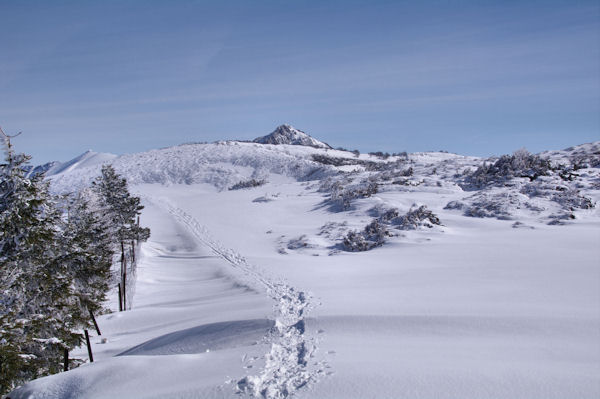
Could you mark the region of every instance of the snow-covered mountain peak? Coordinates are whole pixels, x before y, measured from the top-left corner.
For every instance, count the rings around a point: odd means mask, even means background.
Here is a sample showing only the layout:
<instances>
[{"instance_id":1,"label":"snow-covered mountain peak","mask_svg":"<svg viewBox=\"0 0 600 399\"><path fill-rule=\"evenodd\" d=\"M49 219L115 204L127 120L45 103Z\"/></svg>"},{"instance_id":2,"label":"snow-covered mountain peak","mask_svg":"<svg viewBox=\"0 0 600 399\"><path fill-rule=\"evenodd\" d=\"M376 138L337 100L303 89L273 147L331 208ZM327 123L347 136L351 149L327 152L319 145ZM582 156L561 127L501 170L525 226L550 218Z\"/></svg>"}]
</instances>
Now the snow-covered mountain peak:
<instances>
[{"instance_id":1,"label":"snow-covered mountain peak","mask_svg":"<svg viewBox=\"0 0 600 399\"><path fill-rule=\"evenodd\" d=\"M330 149L332 147L325 143L317 140L304 132L295 128L288 124L284 124L277 127L273 132L268 135L257 138L253 141L256 143L265 144L273 144L277 145L281 144L298 145Z\"/></svg>"},{"instance_id":2,"label":"snow-covered mountain peak","mask_svg":"<svg viewBox=\"0 0 600 399\"><path fill-rule=\"evenodd\" d=\"M46 175L49 176L89 167L111 162L118 157L117 155L106 153L97 153L92 150L88 150L69 161L62 163L57 163L55 164L47 170Z\"/></svg>"}]
</instances>

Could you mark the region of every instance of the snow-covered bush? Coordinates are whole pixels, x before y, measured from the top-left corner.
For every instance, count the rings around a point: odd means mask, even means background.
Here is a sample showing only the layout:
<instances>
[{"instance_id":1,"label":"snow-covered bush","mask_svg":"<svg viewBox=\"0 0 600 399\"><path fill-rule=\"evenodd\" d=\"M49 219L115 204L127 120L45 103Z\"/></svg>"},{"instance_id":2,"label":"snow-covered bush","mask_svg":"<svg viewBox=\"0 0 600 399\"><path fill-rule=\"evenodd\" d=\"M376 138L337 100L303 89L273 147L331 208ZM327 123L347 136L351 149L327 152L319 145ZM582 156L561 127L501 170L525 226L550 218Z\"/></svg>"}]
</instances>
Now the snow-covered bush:
<instances>
[{"instance_id":1,"label":"snow-covered bush","mask_svg":"<svg viewBox=\"0 0 600 399\"><path fill-rule=\"evenodd\" d=\"M330 193L336 190L340 190L345 185L351 183L352 179L345 179L329 177L320 181L317 191L321 193Z\"/></svg>"},{"instance_id":2,"label":"snow-covered bush","mask_svg":"<svg viewBox=\"0 0 600 399\"><path fill-rule=\"evenodd\" d=\"M380 151L376 152L369 152L369 155L377 157L384 160L388 159L390 156L390 154L386 152L384 153Z\"/></svg>"},{"instance_id":3,"label":"snow-covered bush","mask_svg":"<svg viewBox=\"0 0 600 399\"><path fill-rule=\"evenodd\" d=\"M508 210L508 206L502 200L498 201L494 200L482 200L475 202L464 210L464 214L465 216L481 218L496 218L502 220L508 220L512 219L512 213Z\"/></svg>"},{"instance_id":4,"label":"snow-covered bush","mask_svg":"<svg viewBox=\"0 0 600 399\"><path fill-rule=\"evenodd\" d=\"M421 206L413 205L407 213L402 216L397 208L386 209L378 208L371 208L371 215L377 215L378 220L382 223L396 228L400 230L414 230L420 227L427 227L431 228L435 225L441 225L440 219L424 205Z\"/></svg>"},{"instance_id":5,"label":"snow-covered bush","mask_svg":"<svg viewBox=\"0 0 600 399\"><path fill-rule=\"evenodd\" d=\"M262 196L256 198L252 200L252 202L257 203L266 203L274 201L279 198L279 194L264 194L266 195Z\"/></svg>"},{"instance_id":6,"label":"snow-covered bush","mask_svg":"<svg viewBox=\"0 0 600 399\"><path fill-rule=\"evenodd\" d=\"M414 172L413 168L411 167L407 168L409 169L403 170L397 174L397 176L401 176L406 177L413 176Z\"/></svg>"},{"instance_id":7,"label":"snow-covered bush","mask_svg":"<svg viewBox=\"0 0 600 399\"><path fill-rule=\"evenodd\" d=\"M334 209L344 211L350 209L352 200L359 198L366 198L370 197L378 192L378 183L368 181L345 187L338 185L333 185L329 200Z\"/></svg>"},{"instance_id":8,"label":"snow-covered bush","mask_svg":"<svg viewBox=\"0 0 600 399\"><path fill-rule=\"evenodd\" d=\"M591 199L581 195L578 190L568 189L570 190L560 191L555 193L551 196L551 200L556 202L560 204L564 209L574 210L575 208L582 209L590 209L594 208L594 204Z\"/></svg>"},{"instance_id":9,"label":"snow-covered bush","mask_svg":"<svg viewBox=\"0 0 600 399\"><path fill-rule=\"evenodd\" d=\"M392 235L384 224L380 223L378 219L375 219L370 223L361 231L351 231L343 238L343 248L347 251L354 252L367 251L376 247L383 245L385 241L385 237L388 237Z\"/></svg>"},{"instance_id":10,"label":"snow-covered bush","mask_svg":"<svg viewBox=\"0 0 600 399\"><path fill-rule=\"evenodd\" d=\"M441 225L439 218L425 206L414 206L404 215L401 216L397 208L385 209L381 207L375 207L370 210L370 214L378 216L361 231L350 231L343 239L343 248L348 251L366 251L384 244L386 236L387 238L395 235L388 230L392 226L399 230L415 230L422 226L431 228L434 225Z\"/></svg>"},{"instance_id":11,"label":"snow-covered bush","mask_svg":"<svg viewBox=\"0 0 600 399\"><path fill-rule=\"evenodd\" d=\"M528 178L532 181L541 176L548 175L553 170L549 160L529 153L526 149L521 149L514 152L513 155L504 155L492 163L485 163L472 173L467 175L462 185L466 189L477 189L491 185L502 185L507 181L516 177L524 177Z\"/></svg>"},{"instance_id":12,"label":"snow-covered bush","mask_svg":"<svg viewBox=\"0 0 600 399\"><path fill-rule=\"evenodd\" d=\"M397 228L401 230L414 230L421 226L430 228L436 225L441 225L440 219L430 210L424 205L418 207L414 206L404 215L400 216L393 216L395 212L389 212L383 215L382 218L389 218L389 222Z\"/></svg>"},{"instance_id":13,"label":"snow-covered bush","mask_svg":"<svg viewBox=\"0 0 600 399\"><path fill-rule=\"evenodd\" d=\"M535 229L535 227L528 225L525 224L521 222L517 221L512 224L512 228L519 229L525 228L528 229Z\"/></svg>"},{"instance_id":14,"label":"snow-covered bush","mask_svg":"<svg viewBox=\"0 0 600 399\"><path fill-rule=\"evenodd\" d=\"M266 180L249 179L249 180L239 182L230 187L229 190L236 190L248 188L258 187L263 185L266 184Z\"/></svg>"},{"instance_id":15,"label":"snow-covered bush","mask_svg":"<svg viewBox=\"0 0 600 399\"><path fill-rule=\"evenodd\" d=\"M467 198L463 201L452 201L447 204L444 209L450 209L463 210L464 216L483 218L497 218L501 220L509 220L513 218L513 212L517 209L526 208L537 211L540 210L533 205L528 203L525 195L508 192L492 193L484 192L480 192Z\"/></svg>"},{"instance_id":16,"label":"snow-covered bush","mask_svg":"<svg viewBox=\"0 0 600 399\"><path fill-rule=\"evenodd\" d=\"M549 216L550 222L549 220L548 225L562 225L566 224L566 221L574 220L576 218L575 217L572 213L568 212L560 212L562 213L554 214Z\"/></svg>"},{"instance_id":17,"label":"snow-covered bush","mask_svg":"<svg viewBox=\"0 0 600 399\"><path fill-rule=\"evenodd\" d=\"M310 248L314 246L309 243L308 237L305 235L303 235L289 240L287 244L287 249L291 250L295 250L299 249Z\"/></svg>"},{"instance_id":18,"label":"snow-covered bush","mask_svg":"<svg viewBox=\"0 0 600 399\"><path fill-rule=\"evenodd\" d=\"M325 165L339 166L352 165L359 165L365 162L357 159L337 157L321 154L312 154L312 160L318 163Z\"/></svg>"},{"instance_id":19,"label":"snow-covered bush","mask_svg":"<svg viewBox=\"0 0 600 399\"><path fill-rule=\"evenodd\" d=\"M454 200L449 202L448 202L444 208L444 209L449 210L461 210L465 208L466 206L464 202Z\"/></svg>"},{"instance_id":20,"label":"snow-covered bush","mask_svg":"<svg viewBox=\"0 0 600 399\"><path fill-rule=\"evenodd\" d=\"M559 204L564 210L583 209L589 209L594 208L594 204L591 199L581 195L580 191L572 187L572 185L567 182L560 183L560 181L548 180L550 181L536 181L526 185L521 190L521 192L531 198L538 197L546 198Z\"/></svg>"},{"instance_id":21,"label":"snow-covered bush","mask_svg":"<svg viewBox=\"0 0 600 399\"><path fill-rule=\"evenodd\" d=\"M600 146L597 142L593 144L581 146L578 150L574 151L570 157L571 166L576 170L587 168L600 168Z\"/></svg>"},{"instance_id":22,"label":"snow-covered bush","mask_svg":"<svg viewBox=\"0 0 600 399\"><path fill-rule=\"evenodd\" d=\"M324 225L320 227L318 235L326 238L330 240L335 241L339 239L347 232L348 228L347 229L348 224L345 220L344 222L328 222L324 224Z\"/></svg>"}]
</instances>

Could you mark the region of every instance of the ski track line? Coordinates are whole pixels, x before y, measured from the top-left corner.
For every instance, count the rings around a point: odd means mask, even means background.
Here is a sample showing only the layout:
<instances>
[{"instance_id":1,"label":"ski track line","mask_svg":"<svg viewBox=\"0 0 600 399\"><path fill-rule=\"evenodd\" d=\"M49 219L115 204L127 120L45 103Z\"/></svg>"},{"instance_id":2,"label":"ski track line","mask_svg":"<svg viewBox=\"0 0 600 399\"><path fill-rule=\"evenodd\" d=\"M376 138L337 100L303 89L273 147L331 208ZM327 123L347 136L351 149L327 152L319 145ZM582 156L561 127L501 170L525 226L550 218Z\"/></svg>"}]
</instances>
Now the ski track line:
<instances>
[{"instance_id":1,"label":"ski track line","mask_svg":"<svg viewBox=\"0 0 600 399\"><path fill-rule=\"evenodd\" d=\"M212 237L206 227L202 225L193 217L164 198L159 199L146 197L150 202L161 205L171 215L180 222L201 242L254 282L260 284L274 301L275 327L266 337L266 342L270 344L270 350L265 356L265 365L258 375L248 375L235 382L238 393L266 399L280 399L290 397L299 389L317 381L319 375L324 374L325 362L316 362L309 366L309 360L313 357L317 347L315 338L305 336L305 317L312 307L311 296L283 282L275 282L266 277L242 256L233 250L224 247ZM256 360L243 358L251 362Z\"/></svg>"}]
</instances>

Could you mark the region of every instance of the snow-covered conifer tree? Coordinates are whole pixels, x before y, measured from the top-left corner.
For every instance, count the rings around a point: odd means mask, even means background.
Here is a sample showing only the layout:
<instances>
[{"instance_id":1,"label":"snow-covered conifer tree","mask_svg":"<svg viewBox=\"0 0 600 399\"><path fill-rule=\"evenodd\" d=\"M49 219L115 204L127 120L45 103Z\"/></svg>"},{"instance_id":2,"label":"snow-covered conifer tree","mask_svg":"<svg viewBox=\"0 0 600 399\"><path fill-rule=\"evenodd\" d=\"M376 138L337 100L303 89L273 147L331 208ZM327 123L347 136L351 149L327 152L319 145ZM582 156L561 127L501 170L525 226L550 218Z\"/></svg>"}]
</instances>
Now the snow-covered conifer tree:
<instances>
[{"instance_id":1,"label":"snow-covered conifer tree","mask_svg":"<svg viewBox=\"0 0 600 399\"><path fill-rule=\"evenodd\" d=\"M150 235L150 229L139 226L138 218L143 207L140 203L140 198L131 195L128 189L126 179L117 174L113 167L109 165L103 165L101 174L92 184L92 189L97 195L100 209L106 220L111 226L112 236L121 253L121 277L120 286L122 290L120 300L123 308L126 309L128 301L126 293L128 285L127 281L128 266L135 265L135 249L138 242L146 241ZM129 272L133 271L129 267ZM126 259L130 258L131 262Z\"/></svg>"},{"instance_id":2,"label":"snow-covered conifer tree","mask_svg":"<svg viewBox=\"0 0 600 399\"><path fill-rule=\"evenodd\" d=\"M30 157L23 154L14 154L9 138L0 130L6 156L4 163L0 165L0 392L6 392L15 386L30 379L59 371L64 349L72 348L80 342L80 336L72 331L77 322L72 310L71 280L66 266L58 256L58 232L59 214L48 191L48 185L41 174L26 178L24 168Z\"/></svg>"},{"instance_id":3,"label":"snow-covered conifer tree","mask_svg":"<svg viewBox=\"0 0 600 399\"><path fill-rule=\"evenodd\" d=\"M68 270L72 277L73 283L73 294L78 302L78 309L82 314L82 325L90 326L91 314L98 314L102 309L102 305L106 298L106 294L110 288L109 284L111 280L111 266L114 252L114 248L110 233L110 229L106 222L92 208L84 193L80 193L69 199L61 238L63 259L68 265Z\"/></svg>"},{"instance_id":4,"label":"snow-covered conifer tree","mask_svg":"<svg viewBox=\"0 0 600 399\"><path fill-rule=\"evenodd\" d=\"M119 243L127 243L133 240L140 241L146 241L149 237L151 231L147 228L143 228L137 225L136 218L144 207L140 203L140 198L131 195L128 188L126 179L117 174L112 165L103 165L101 174L93 183L93 188L98 195L102 209L111 221Z\"/></svg>"}]
</instances>

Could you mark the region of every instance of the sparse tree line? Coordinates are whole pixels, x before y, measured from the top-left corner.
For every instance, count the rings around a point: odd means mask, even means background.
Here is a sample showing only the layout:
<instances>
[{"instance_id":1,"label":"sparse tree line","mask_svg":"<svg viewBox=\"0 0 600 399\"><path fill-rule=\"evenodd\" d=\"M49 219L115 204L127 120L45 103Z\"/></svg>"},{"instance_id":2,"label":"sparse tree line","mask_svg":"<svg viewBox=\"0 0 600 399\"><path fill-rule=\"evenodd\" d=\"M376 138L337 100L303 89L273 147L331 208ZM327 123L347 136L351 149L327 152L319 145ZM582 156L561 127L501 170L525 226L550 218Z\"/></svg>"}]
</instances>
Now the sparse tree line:
<instances>
[{"instance_id":1,"label":"sparse tree line","mask_svg":"<svg viewBox=\"0 0 600 399\"><path fill-rule=\"evenodd\" d=\"M0 140L4 143L5 159L0 166L0 395L29 380L62 371L80 365L84 360L69 357L69 352L82 344L85 330L96 325L94 316L102 313L107 294L117 281L122 285L123 292L118 299L124 309L127 266L135 263L135 249L139 242L148 240L150 230L139 226L140 199L129 194L126 180L118 175L111 166L103 166L101 175L87 188L75 194L60 197L52 195L43 174L28 176L25 171L30 156L15 153L8 137L0 130ZM121 276L113 276L113 264L121 265Z\"/></svg>"}]
</instances>

